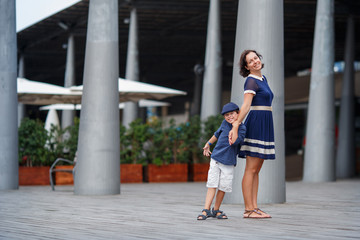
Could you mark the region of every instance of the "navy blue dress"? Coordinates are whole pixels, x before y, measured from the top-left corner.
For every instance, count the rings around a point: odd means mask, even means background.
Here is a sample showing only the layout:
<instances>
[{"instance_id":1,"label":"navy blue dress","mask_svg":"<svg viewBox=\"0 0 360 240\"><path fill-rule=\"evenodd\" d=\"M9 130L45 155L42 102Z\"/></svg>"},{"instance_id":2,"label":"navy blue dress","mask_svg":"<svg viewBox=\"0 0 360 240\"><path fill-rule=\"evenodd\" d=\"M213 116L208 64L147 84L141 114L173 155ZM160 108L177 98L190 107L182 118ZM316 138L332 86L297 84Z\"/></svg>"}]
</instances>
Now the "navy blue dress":
<instances>
[{"instance_id":1,"label":"navy blue dress","mask_svg":"<svg viewBox=\"0 0 360 240\"><path fill-rule=\"evenodd\" d=\"M250 93L254 94L250 111L244 123L247 129L243 145L242 145L239 153L239 157L244 158L247 156L257 157L266 160L275 159L275 152L274 133L272 112L271 107L272 101L274 96L268 84L267 80L264 75L262 78L250 74L247 78L244 85L244 93Z\"/></svg>"}]
</instances>

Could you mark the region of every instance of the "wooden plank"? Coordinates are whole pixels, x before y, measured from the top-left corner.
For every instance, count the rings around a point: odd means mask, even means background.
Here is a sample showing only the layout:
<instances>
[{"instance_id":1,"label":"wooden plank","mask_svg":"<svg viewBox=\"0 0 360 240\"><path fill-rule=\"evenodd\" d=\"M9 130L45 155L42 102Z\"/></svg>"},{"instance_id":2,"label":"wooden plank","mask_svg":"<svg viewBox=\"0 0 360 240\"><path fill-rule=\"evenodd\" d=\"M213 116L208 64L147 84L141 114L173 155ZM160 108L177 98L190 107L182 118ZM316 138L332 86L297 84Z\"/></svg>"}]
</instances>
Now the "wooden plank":
<instances>
[{"instance_id":1,"label":"wooden plank","mask_svg":"<svg viewBox=\"0 0 360 240\"><path fill-rule=\"evenodd\" d=\"M209 219L197 222L196 218L203 207L206 191L205 182L177 183L157 183L121 184L121 194L108 196L81 196L73 194L73 186L57 186L57 191L52 192L50 186L26 186L10 191L0 191L0 239L143 239L210 239L214 238L233 239L247 238L254 239L360 239L360 179L333 182L319 183L287 182L287 202L283 204L266 204L259 206L272 215L273 219L242 219L244 205L224 204L221 209L229 216L228 220Z\"/></svg>"}]
</instances>

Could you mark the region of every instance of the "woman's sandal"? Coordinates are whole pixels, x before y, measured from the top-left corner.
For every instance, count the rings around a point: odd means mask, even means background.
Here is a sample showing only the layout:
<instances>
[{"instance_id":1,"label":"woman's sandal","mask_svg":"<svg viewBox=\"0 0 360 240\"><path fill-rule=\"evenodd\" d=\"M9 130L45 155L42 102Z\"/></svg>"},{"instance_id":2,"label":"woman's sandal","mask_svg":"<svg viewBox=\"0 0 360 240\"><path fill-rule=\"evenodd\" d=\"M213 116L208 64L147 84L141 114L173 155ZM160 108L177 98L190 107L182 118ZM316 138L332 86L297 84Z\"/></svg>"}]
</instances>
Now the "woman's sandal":
<instances>
[{"instance_id":1,"label":"woman's sandal","mask_svg":"<svg viewBox=\"0 0 360 240\"><path fill-rule=\"evenodd\" d=\"M258 219L269 218L267 217L266 217L258 211L255 209L253 210L245 210L244 215L243 213L243 218L254 218ZM251 215L254 214L256 215Z\"/></svg>"},{"instance_id":2,"label":"woman's sandal","mask_svg":"<svg viewBox=\"0 0 360 240\"><path fill-rule=\"evenodd\" d=\"M223 211L218 210L214 210L214 208L212 208L212 213L214 218L215 217L218 219L228 219L228 218L224 212L223 214ZM218 215L216 214L221 213Z\"/></svg>"},{"instance_id":3,"label":"woman's sandal","mask_svg":"<svg viewBox=\"0 0 360 240\"><path fill-rule=\"evenodd\" d=\"M209 217L213 217L213 215L209 209L203 209L202 212L206 212L206 215L202 214L198 215L197 220L205 220Z\"/></svg>"},{"instance_id":4,"label":"woman's sandal","mask_svg":"<svg viewBox=\"0 0 360 240\"><path fill-rule=\"evenodd\" d=\"M270 215L264 211L259 208L257 208L253 209L259 212L267 218L272 218L271 215Z\"/></svg>"}]
</instances>

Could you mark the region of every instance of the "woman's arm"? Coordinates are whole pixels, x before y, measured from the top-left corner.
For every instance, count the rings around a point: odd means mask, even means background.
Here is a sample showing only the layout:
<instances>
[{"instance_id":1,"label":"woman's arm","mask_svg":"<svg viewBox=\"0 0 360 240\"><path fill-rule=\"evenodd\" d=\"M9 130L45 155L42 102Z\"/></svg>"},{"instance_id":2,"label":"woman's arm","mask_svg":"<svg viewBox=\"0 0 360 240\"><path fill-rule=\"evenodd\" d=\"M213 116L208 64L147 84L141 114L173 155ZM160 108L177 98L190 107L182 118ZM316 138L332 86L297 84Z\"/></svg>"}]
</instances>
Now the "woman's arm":
<instances>
[{"instance_id":1,"label":"woman's arm","mask_svg":"<svg viewBox=\"0 0 360 240\"><path fill-rule=\"evenodd\" d=\"M248 113L249 112L254 94L250 93L245 93L244 96L244 101L240 109L240 111L239 115L237 119L232 125L233 125L232 129L229 133L229 143L230 145L234 143L238 137L238 128L240 124Z\"/></svg>"}]
</instances>

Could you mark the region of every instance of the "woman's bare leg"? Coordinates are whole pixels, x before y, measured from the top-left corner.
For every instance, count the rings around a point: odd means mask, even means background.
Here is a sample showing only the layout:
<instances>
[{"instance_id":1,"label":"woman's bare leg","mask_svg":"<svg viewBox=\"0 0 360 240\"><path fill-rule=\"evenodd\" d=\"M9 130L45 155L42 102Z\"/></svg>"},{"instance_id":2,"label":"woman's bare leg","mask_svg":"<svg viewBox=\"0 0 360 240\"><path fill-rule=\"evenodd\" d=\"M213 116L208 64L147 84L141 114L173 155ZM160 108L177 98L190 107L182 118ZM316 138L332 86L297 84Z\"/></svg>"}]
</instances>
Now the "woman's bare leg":
<instances>
[{"instance_id":1,"label":"woman's bare leg","mask_svg":"<svg viewBox=\"0 0 360 240\"><path fill-rule=\"evenodd\" d=\"M253 185L252 199L252 203L254 207L254 208L258 208L257 203L258 190L259 184L259 173L262 167L264 160L259 158L255 158L253 159L257 162L256 167L256 169L254 174Z\"/></svg>"},{"instance_id":2,"label":"woman's bare leg","mask_svg":"<svg viewBox=\"0 0 360 240\"><path fill-rule=\"evenodd\" d=\"M257 206L257 202L258 178L258 174L263 162L263 159L248 156L246 159L246 165L242 183L242 188L244 200L245 208L245 210L254 210ZM258 214L252 214L251 217L263 217L262 215Z\"/></svg>"}]
</instances>

